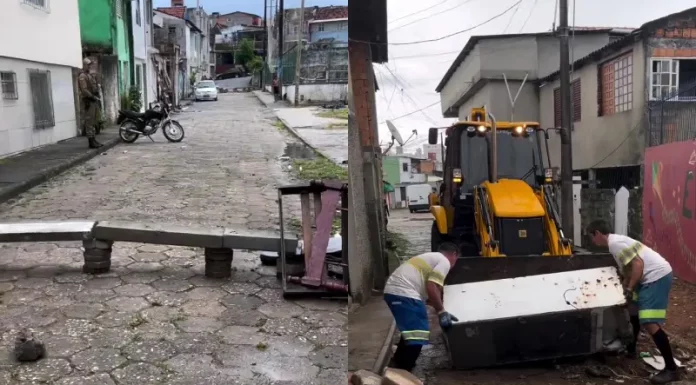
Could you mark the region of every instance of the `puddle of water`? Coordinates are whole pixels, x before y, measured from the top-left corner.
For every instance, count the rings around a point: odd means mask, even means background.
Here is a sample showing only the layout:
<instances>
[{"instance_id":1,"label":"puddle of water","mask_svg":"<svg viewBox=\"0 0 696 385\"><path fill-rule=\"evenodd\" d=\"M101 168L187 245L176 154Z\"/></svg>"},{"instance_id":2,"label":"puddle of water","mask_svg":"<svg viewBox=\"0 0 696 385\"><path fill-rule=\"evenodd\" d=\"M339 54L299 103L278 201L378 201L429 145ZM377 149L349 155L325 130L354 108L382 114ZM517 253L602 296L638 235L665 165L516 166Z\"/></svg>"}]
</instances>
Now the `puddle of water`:
<instances>
[{"instance_id":1,"label":"puddle of water","mask_svg":"<svg viewBox=\"0 0 696 385\"><path fill-rule=\"evenodd\" d=\"M290 143L286 145L283 155L284 157L288 157L292 159L314 159L315 155L314 151L305 145L300 143Z\"/></svg>"}]
</instances>

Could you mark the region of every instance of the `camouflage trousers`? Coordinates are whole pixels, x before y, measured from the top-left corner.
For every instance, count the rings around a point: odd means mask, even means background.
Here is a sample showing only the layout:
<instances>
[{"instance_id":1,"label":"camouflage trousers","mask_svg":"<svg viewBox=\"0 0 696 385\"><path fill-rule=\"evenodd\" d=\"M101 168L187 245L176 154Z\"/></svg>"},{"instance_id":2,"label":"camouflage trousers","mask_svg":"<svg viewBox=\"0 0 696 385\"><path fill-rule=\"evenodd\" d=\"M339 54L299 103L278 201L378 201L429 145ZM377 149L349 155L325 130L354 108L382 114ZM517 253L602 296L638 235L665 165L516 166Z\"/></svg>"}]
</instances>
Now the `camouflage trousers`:
<instances>
[{"instance_id":1,"label":"camouflage trousers","mask_svg":"<svg viewBox=\"0 0 696 385\"><path fill-rule=\"evenodd\" d=\"M98 111L98 107L97 103L89 101L83 101L82 105L81 122L82 127L84 128L85 134L88 138L94 138L96 133L96 128L98 117L97 118Z\"/></svg>"}]
</instances>

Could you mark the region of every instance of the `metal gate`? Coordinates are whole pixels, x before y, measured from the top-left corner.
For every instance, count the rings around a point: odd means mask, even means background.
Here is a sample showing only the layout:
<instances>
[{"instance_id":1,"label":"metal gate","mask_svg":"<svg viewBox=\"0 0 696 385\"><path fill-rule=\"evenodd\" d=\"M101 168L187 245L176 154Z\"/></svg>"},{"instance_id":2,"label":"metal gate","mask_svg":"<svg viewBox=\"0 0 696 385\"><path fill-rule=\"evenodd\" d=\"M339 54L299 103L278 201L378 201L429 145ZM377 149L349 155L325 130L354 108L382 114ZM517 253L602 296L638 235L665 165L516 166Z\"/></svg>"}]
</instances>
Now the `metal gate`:
<instances>
[{"instance_id":1,"label":"metal gate","mask_svg":"<svg viewBox=\"0 0 696 385\"><path fill-rule=\"evenodd\" d=\"M668 95L659 100L649 102L649 113L648 146L650 147L675 142L690 140L696 138L696 81L684 86L679 87L678 91Z\"/></svg>"}]
</instances>

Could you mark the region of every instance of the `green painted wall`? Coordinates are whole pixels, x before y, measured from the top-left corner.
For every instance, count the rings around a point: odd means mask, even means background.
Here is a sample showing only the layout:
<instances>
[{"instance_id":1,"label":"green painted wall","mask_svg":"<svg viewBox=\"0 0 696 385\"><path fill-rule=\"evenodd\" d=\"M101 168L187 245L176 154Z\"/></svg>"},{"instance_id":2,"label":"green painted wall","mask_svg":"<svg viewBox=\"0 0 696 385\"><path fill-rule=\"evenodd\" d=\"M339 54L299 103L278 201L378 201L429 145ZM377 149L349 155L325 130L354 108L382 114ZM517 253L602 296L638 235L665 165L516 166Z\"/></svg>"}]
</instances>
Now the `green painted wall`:
<instances>
[{"instance_id":1,"label":"green painted wall","mask_svg":"<svg viewBox=\"0 0 696 385\"><path fill-rule=\"evenodd\" d=\"M112 0L78 0L81 34L81 38L83 46L83 50L96 51L105 51L107 54L113 52L114 44L112 29L113 8L112 4Z\"/></svg>"},{"instance_id":2,"label":"green painted wall","mask_svg":"<svg viewBox=\"0 0 696 385\"><path fill-rule=\"evenodd\" d=\"M384 179L392 185L396 185L400 183L400 161L398 157L385 156L383 159L383 169Z\"/></svg>"}]
</instances>

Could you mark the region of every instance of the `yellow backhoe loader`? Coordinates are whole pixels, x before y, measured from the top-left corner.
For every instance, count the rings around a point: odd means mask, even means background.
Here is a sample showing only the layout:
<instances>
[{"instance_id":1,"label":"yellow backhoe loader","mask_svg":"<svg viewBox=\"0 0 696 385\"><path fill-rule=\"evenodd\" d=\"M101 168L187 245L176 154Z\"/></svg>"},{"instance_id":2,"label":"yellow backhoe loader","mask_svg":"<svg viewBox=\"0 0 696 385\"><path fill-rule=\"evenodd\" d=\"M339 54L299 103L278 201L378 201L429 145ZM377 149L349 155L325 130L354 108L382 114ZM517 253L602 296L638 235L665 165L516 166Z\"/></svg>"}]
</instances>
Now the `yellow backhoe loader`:
<instances>
[{"instance_id":1,"label":"yellow backhoe loader","mask_svg":"<svg viewBox=\"0 0 696 385\"><path fill-rule=\"evenodd\" d=\"M445 283L444 298L445 308L461 320L445 334L453 365L461 369L590 354L608 350L621 350L630 335L629 323L615 262L609 254L586 253L573 249L572 241L563 232L558 210L555 169L549 166L548 133L536 122L499 122L483 108L474 108L469 119L455 123L446 129L443 144L443 181L436 204L430 206L433 217L431 245L434 252L442 242L454 242L460 246L462 257L450 272ZM429 144L437 144L440 129L430 128Z\"/></svg>"}]
</instances>

